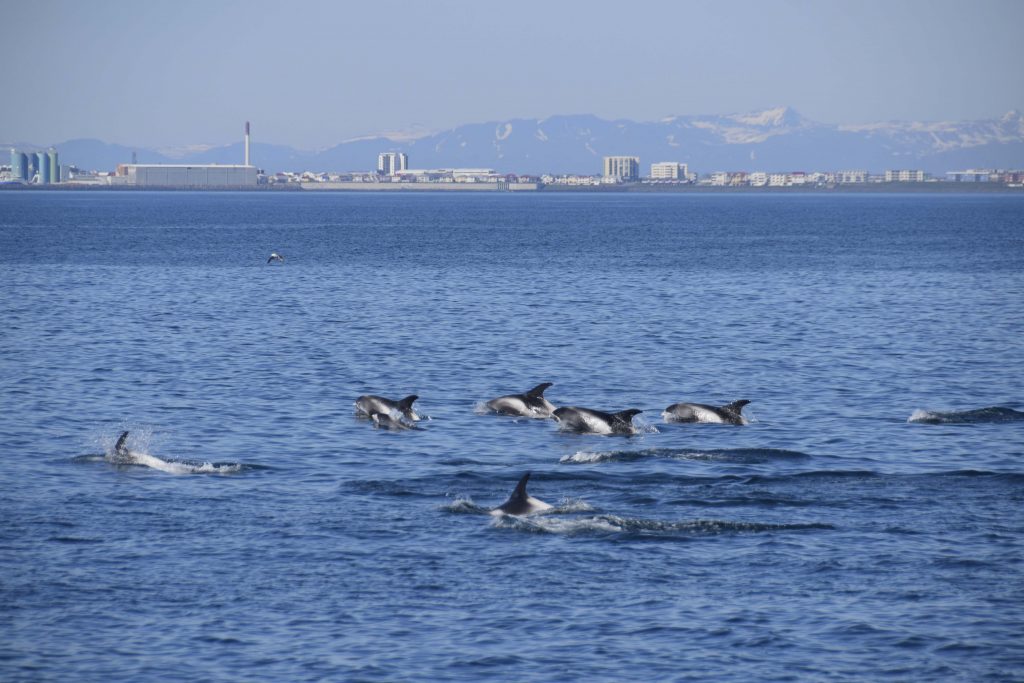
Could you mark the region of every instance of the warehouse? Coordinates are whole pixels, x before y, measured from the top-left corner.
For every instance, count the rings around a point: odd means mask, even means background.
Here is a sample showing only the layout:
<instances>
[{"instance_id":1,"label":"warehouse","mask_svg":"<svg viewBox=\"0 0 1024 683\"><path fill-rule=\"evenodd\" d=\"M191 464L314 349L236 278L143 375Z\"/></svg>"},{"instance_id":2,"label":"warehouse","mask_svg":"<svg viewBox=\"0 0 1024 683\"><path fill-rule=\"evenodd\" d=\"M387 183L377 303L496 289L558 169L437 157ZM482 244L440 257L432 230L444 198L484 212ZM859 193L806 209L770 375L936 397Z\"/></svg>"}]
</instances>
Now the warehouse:
<instances>
[{"instance_id":1,"label":"warehouse","mask_svg":"<svg viewBox=\"0 0 1024 683\"><path fill-rule=\"evenodd\" d=\"M126 177L129 185L144 187L206 188L255 187L257 183L258 169L251 165L180 165L158 164L126 164L118 167L118 175Z\"/></svg>"}]
</instances>

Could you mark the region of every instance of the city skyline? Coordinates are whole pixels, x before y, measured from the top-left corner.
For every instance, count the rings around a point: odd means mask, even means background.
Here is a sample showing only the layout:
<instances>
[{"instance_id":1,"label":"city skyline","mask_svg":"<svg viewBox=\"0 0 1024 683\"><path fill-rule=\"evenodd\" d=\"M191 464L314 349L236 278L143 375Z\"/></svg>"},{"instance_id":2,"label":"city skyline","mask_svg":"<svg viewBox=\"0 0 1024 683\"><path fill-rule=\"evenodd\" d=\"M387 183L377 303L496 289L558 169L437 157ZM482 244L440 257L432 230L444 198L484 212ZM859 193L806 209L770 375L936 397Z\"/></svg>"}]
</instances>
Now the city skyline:
<instances>
[{"instance_id":1,"label":"city skyline","mask_svg":"<svg viewBox=\"0 0 1024 683\"><path fill-rule=\"evenodd\" d=\"M854 7L793 2L764 6L749 1L728 6L650 2L625 12L615 3L518 3L513 7L471 7L452 3L348 5L313 3L296 9L264 2L168 3L83 5L53 1L0 6L0 22L9 28L4 47L20 67L0 73L0 87L17 106L7 105L0 116L0 141L46 144L83 137L148 148L216 145L237 139L238 120L258 123L255 140L312 150L387 131L441 131L470 122L588 113L607 119L654 121L673 115L750 111L785 104L818 122L851 123L896 120L937 121L991 118L1021 106L1024 77L1016 67L1017 28L1024 23L1024 4L997 0L970 5L950 2L861 3Z\"/></svg>"},{"instance_id":2,"label":"city skyline","mask_svg":"<svg viewBox=\"0 0 1024 683\"><path fill-rule=\"evenodd\" d=\"M585 173L600 169L600 156L640 156L643 163L678 160L703 173L719 170L787 171L817 169L861 168L877 171L895 168L920 168L934 174L960 168L1021 168L1024 157L1024 115L1015 111L987 120L928 124L911 122L835 125L817 123L786 107L734 115L670 118L655 122L611 121L588 115L552 117L544 120L520 119L470 124L414 140L358 139L312 153L262 142L253 143L253 163L269 171L307 171L348 172L380 167L380 154L407 155L417 168L494 168L500 172L521 174ZM171 152L119 145L93 140L72 140L54 144L66 162L86 169L107 170L128 162L184 164L238 164L246 158L241 126L230 144ZM255 122L256 141L260 139L260 123ZM30 149L32 145L10 143L15 147Z\"/></svg>"}]
</instances>

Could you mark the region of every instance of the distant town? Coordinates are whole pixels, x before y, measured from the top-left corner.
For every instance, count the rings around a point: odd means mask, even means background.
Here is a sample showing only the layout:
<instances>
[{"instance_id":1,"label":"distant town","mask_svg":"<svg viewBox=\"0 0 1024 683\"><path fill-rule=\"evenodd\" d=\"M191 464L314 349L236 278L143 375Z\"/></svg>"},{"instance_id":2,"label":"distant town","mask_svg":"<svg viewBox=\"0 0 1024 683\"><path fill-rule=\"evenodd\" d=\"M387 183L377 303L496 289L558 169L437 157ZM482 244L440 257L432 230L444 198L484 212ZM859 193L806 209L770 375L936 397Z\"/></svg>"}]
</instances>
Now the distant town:
<instances>
[{"instance_id":1,"label":"distant town","mask_svg":"<svg viewBox=\"0 0 1024 683\"><path fill-rule=\"evenodd\" d=\"M682 161L661 161L649 164L647 175L642 173L641 160L636 156L605 156L599 173L524 175L498 172L489 168L410 169L408 154L388 151L379 153L375 169L349 172L297 171L266 172L250 161L250 127L246 121L243 164L152 164L124 163L111 170L82 169L72 164L62 166L57 150L10 149L10 165L0 165L0 188L11 189L49 187L65 189L83 188L160 189L276 189L381 191L394 190L458 190L535 191L542 189L635 189L666 190L692 188L831 188L843 186L942 185L949 188L958 183L984 183L991 187L1024 188L1024 170L982 169L951 170L938 178L919 169L887 169L879 172L862 169L774 172L737 170L697 173Z\"/></svg>"}]
</instances>

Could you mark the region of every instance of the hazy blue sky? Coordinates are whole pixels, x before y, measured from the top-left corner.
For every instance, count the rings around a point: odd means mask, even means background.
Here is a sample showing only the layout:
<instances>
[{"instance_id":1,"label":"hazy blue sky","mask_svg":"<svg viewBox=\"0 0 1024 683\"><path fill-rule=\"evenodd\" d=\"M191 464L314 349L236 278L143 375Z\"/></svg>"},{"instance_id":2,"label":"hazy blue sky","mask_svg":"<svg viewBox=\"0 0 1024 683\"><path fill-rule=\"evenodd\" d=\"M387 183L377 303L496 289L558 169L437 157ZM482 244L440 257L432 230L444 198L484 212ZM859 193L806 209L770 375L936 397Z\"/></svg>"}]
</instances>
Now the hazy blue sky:
<instances>
[{"instance_id":1,"label":"hazy blue sky","mask_svg":"<svg viewBox=\"0 0 1024 683\"><path fill-rule=\"evenodd\" d=\"M664 2L468 1L276 2L0 0L0 43L6 64L0 73L0 141L47 144L75 137L92 137L141 147L237 141L244 120L251 119L258 140L315 149L357 136L418 125L437 130L468 122L577 113L648 121L675 114L736 112L788 104L814 120L837 123L898 119L940 120L995 117L1024 105L1024 71L1021 60L1024 0L802 2L798 1Z\"/></svg>"}]
</instances>

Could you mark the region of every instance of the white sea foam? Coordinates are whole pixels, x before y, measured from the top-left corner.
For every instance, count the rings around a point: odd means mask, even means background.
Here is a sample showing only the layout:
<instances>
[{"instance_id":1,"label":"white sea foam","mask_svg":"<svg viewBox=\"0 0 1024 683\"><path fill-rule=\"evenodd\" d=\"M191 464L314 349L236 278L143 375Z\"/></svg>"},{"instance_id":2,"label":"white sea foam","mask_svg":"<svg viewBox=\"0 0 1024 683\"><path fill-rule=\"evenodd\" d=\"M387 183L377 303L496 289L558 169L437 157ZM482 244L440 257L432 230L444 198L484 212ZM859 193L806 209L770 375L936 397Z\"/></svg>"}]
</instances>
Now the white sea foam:
<instances>
[{"instance_id":1,"label":"white sea foam","mask_svg":"<svg viewBox=\"0 0 1024 683\"><path fill-rule=\"evenodd\" d=\"M193 474L232 474L241 471L244 466L239 463L229 463L195 462L168 460L152 455L130 450L126 456L107 456L106 459L114 464L123 465L141 466L176 475Z\"/></svg>"},{"instance_id":2,"label":"white sea foam","mask_svg":"<svg viewBox=\"0 0 1024 683\"><path fill-rule=\"evenodd\" d=\"M593 512L595 508L582 499L568 498L563 498L559 503L549 510L544 512L551 514L567 514L589 512Z\"/></svg>"},{"instance_id":3,"label":"white sea foam","mask_svg":"<svg viewBox=\"0 0 1024 683\"><path fill-rule=\"evenodd\" d=\"M635 425L637 434L656 434L660 433L659 429L653 424L638 416L639 417L634 417L634 425Z\"/></svg>"},{"instance_id":4,"label":"white sea foam","mask_svg":"<svg viewBox=\"0 0 1024 683\"><path fill-rule=\"evenodd\" d=\"M578 451L570 455L565 455L560 458L560 462L565 463L593 463L602 462L613 458L615 453L607 453L583 451Z\"/></svg>"},{"instance_id":5,"label":"white sea foam","mask_svg":"<svg viewBox=\"0 0 1024 683\"><path fill-rule=\"evenodd\" d=\"M534 516L528 517L500 516L492 520L491 525L496 528L565 535L598 534L674 535L699 536L726 534L759 533L833 529L833 525L817 523L782 524L704 519L673 521L650 520L635 518L625 518L613 515L596 515L588 517L569 518L553 516Z\"/></svg>"},{"instance_id":6,"label":"white sea foam","mask_svg":"<svg viewBox=\"0 0 1024 683\"><path fill-rule=\"evenodd\" d=\"M468 496L457 496L454 500L447 504L440 506L441 510L457 514L488 514L489 510L478 505Z\"/></svg>"},{"instance_id":7,"label":"white sea foam","mask_svg":"<svg viewBox=\"0 0 1024 683\"><path fill-rule=\"evenodd\" d=\"M502 529L509 529L539 533L546 533L564 535L574 535L586 533L615 533L622 530L613 524L608 522L607 518L599 516L584 518L568 518L552 516L536 515L528 517L522 517L507 515L493 517L491 527Z\"/></svg>"}]
</instances>

